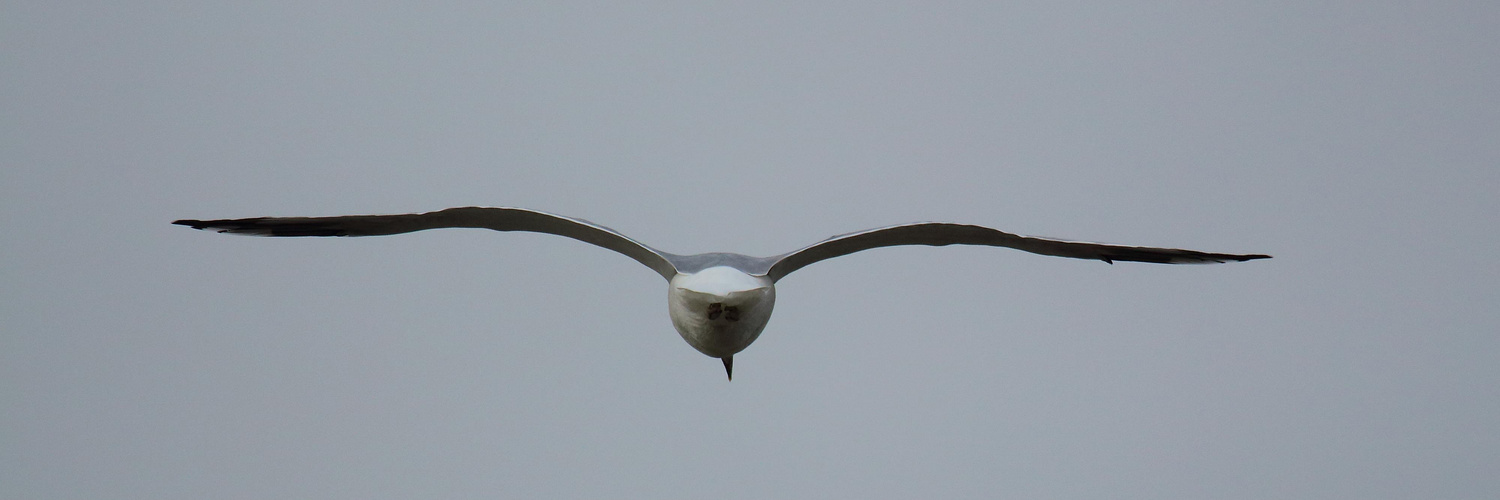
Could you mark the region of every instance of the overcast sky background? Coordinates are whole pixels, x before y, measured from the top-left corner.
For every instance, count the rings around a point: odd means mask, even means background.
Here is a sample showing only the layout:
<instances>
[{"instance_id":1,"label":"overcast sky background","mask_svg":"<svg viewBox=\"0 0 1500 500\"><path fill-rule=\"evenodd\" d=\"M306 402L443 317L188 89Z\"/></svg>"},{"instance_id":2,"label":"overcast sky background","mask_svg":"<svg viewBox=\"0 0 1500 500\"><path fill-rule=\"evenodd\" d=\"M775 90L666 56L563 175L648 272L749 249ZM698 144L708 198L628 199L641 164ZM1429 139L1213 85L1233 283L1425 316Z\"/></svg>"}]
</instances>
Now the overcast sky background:
<instances>
[{"instance_id":1,"label":"overcast sky background","mask_svg":"<svg viewBox=\"0 0 1500 500\"><path fill-rule=\"evenodd\" d=\"M1020 3L592 2L7 2L0 7L0 498L206 499L211 498L1500 498L1500 140L1500 4L1493 2ZM816 264L779 282L777 311L758 342L737 356L735 381L673 332L659 275L618 254L555 236L460 229L358 239L229 237L168 225L173 219L415 212L467 205L523 206L593 220L668 252L781 253L838 233L922 219L974 223L1028 235L1273 255L1274 260L1212 266L1111 265L978 247L878 249Z\"/></svg>"}]
</instances>

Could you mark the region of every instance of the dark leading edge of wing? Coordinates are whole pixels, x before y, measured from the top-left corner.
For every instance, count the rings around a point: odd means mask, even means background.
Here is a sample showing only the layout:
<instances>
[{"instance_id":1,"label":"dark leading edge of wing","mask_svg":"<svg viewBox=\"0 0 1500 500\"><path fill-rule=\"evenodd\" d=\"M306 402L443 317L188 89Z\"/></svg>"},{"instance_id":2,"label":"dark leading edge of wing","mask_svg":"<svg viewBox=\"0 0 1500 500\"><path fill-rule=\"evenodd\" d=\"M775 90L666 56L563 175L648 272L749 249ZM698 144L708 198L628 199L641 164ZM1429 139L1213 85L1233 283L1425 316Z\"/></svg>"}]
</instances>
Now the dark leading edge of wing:
<instances>
[{"instance_id":1,"label":"dark leading edge of wing","mask_svg":"<svg viewBox=\"0 0 1500 500\"><path fill-rule=\"evenodd\" d=\"M942 246L956 244L1007 247L1044 255L1096 260L1107 262L1124 261L1175 264L1218 263L1270 258L1261 254L1223 254L1180 249L1129 246L1067 241L1018 235L980 226L932 222L898 225L840 235L777 257L757 258L736 254L716 253L681 256L657 251L608 228L583 220L519 208L464 207L419 214L343 216L331 217L271 217L213 220L177 220L174 224L224 233L269 236L366 236L387 235L440 228L481 228L502 231L523 231L560 235L619 252L645 265L669 280L679 271L692 272L709 265L730 265L748 273L765 275L775 281L800 268L819 261L873 248L902 245Z\"/></svg>"},{"instance_id":2,"label":"dark leading edge of wing","mask_svg":"<svg viewBox=\"0 0 1500 500\"><path fill-rule=\"evenodd\" d=\"M1116 261L1128 261L1171 264L1203 264L1271 258L1261 254L1227 254L1178 249L1142 247L1079 242L1022 236L980 226L928 222L893 226L840 235L781 256L768 270L767 275L773 282L811 263L873 248L902 245L919 245L942 246L956 244L1007 247L1044 255L1097 260L1112 263Z\"/></svg>"},{"instance_id":3,"label":"dark leading edge of wing","mask_svg":"<svg viewBox=\"0 0 1500 500\"><path fill-rule=\"evenodd\" d=\"M634 259L669 279L676 274L675 268L661 253L606 227L585 221L532 210L516 208L463 207L418 214L337 216L333 217L267 217L215 220L179 220L172 223L222 233L268 236L365 236L388 235L440 228L480 228L501 231L517 231L553 234L568 237L618 252Z\"/></svg>"}]
</instances>

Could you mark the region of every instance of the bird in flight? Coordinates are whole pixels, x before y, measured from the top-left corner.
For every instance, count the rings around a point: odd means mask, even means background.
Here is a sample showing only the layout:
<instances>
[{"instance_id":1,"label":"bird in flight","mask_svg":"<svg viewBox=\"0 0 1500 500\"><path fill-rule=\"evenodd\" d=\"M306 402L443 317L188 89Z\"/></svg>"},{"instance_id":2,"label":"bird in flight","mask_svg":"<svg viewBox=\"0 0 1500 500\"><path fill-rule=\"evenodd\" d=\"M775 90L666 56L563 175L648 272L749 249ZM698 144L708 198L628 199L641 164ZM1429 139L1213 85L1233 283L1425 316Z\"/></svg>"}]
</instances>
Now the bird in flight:
<instances>
[{"instance_id":1,"label":"bird in flight","mask_svg":"<svg viewBox=\"0 0 1500 500\"><path fill-rule=\"evenodd\" d=\"M621 253L654 270L669 282L668 307L672 324L685 341L705 355L721 359L727 375L732 381L733 355L748 347L763 331L773 310L776 282L792 272L816 262L873 248L902 245L942 246L956 244L1007 247L1043 255L1116 262L1125 261L1171 264L1203 264L1271 258L1267 255L1210 253L1190 250L1079 242L1018 235L980 226L937 222L910 223L843 234L773 257L755 257L734 253L708 253L679 255L657 250L604 226L584 220L521 208L485 207L462 207L417 214L336 216L330 217L266 217L212 220L176 220L173 224L222 233L267 236L379 236L442 228L468 228L545 233L568 237Z\"/></svg>"}]
</instances>

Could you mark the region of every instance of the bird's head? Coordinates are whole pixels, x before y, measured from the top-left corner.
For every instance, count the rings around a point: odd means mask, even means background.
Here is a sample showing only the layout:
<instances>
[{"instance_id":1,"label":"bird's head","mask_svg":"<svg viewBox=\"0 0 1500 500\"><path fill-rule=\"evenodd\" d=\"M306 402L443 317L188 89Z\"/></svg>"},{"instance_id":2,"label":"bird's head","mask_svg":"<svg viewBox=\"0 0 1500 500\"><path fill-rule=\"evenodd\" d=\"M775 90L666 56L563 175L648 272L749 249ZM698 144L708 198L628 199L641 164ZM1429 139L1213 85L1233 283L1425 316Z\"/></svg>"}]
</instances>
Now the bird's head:
<instances>
[{"instance_id":1,"label":"bird's head","mask_svg":"<svg viewBox=\"0 0 1500 500\"><path fill-rule=\"evenodd\" d=\"M679 274L670 281L671 294L684 305L696 309L702 309L704 316L714 316L712 311L726 312L732 308L736 310L758 308L764 301L774 301L774 286L769 279L762 276L753 276L733 268L720 266L710 268L691 274Z\"/></svg>"},{"instance_id":2,"label":"bird's head","mask_svg":"<svg viewBox=\"0 0 1500 500\"><path fill-rule=\"evenodd\" d=\"M728 370L729 357L745 348L758 337L768 321L774 304L774 284L765 276L753 276L732 267L713 267L691 274L678 274L669 283L669 312L675 328L690 345L708 356L724 359Z\"/></svg>"}]
</instances>

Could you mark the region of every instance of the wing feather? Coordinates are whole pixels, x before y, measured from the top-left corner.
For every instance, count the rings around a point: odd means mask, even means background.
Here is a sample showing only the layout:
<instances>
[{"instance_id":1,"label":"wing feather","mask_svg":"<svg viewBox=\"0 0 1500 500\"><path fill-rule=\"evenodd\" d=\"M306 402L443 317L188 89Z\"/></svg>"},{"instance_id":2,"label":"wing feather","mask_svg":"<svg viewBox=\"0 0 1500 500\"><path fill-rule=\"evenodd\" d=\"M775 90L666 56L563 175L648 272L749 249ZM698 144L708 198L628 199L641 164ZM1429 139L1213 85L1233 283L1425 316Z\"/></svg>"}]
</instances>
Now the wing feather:
<instances>
[{"instance_id":1,"label":"wing feather","mask_svg":"<svg viewBox=\"0 0 1500 500\"><path fill-rule=\"evenodd\" d=\"M583 220L527 209L503 207L461 207L419 214L365 215L322 217L266 217L212 220L176 220L173 224L223 233L265 236L371 236L388 235L440 228L480 228L501 231L516 231L545 233L568 237L621 253L645 265L670 280L677 271L662 253L609 228Z\"/></svg>"},{"instance_id":2,"label":"wing feather","mask_svg":"<svg viewBox=\"0 0 1500 500\"><path fill-rule=\"evenodd\" d=\"M769 268L767 276L775 281L794 271L812 263L873 248L902 245L920 245L941 246L957 244L1007 247L1044 255L1084 259L1100 260L1105 262L1126 261L1172 264L1190 264L1219 263L1271 258L1267 255L1213 253L1179 249L1144 247L1070 241L1018 235L980 226L948 223L923 222L878 228L836 236L781 256Z\"/></svg>"}]
</instances>

